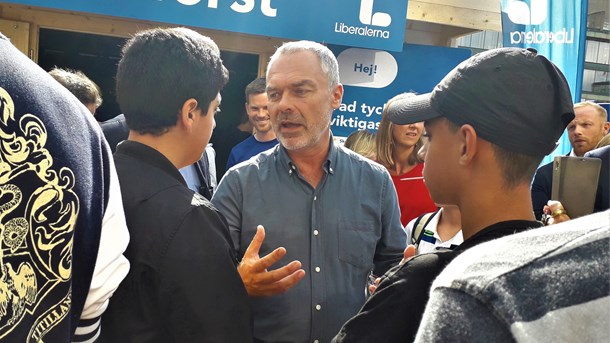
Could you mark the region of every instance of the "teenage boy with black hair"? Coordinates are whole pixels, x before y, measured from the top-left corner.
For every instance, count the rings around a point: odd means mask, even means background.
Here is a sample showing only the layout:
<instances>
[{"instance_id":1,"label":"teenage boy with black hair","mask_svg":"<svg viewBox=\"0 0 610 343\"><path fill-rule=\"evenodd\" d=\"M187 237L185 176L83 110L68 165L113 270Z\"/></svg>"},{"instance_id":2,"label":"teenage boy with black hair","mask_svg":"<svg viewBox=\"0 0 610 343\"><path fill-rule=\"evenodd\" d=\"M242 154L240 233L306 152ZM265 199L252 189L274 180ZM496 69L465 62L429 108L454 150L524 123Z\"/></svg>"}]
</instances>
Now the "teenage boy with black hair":
<instances>
[{"instance_id":1,"label":"teenage boy with black hair","mask_svg":"<svg viewBox=\"0 0 610 343\"><path fill-rule=\"evenodd\" d=\"M200 158L212 133L220 99L219 93L228 80L228 73L221 60L219 49L211 39L186 28L152 29L138 33L126 43L117 71L117 97L130 131L128 139L116 147L115 160L120 181L128 227L132 238L126 254L132 265L132 269L113 297L104 318L104 338L109 342L250 342L252 338L251 313L245 288L236 269L237 262L225 218L202 196L188 188L178 169L193 163Z\"/></svg>"}]
</instances>

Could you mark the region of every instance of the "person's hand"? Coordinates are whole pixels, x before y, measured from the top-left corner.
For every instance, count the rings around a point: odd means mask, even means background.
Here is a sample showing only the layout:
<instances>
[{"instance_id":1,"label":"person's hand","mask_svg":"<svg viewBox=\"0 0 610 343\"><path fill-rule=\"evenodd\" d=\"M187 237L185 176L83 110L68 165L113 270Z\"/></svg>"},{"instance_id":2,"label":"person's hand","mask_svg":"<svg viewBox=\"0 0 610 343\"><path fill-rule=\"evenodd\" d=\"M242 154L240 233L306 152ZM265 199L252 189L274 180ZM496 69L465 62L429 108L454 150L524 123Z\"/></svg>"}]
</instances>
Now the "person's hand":
<instances>
[{"instance_id":1,"label":"person's hand","mask_svg":"<svg viewBox=\"0 0 610 343\"><path fill-rule=\"evenodd\" d=\"M409 246L408 244L404 251L404 255L402 260L399 264L403 264L412 257L416 255L416 246L410 244Z\"/></svg>"},{"instance_id":2,"label":"person's hand","mask_svg":"<svg viewBox=\"0 0 610 343\"><path fill-rule=\"evenodd\" d=\"M281 259L286 255L286 249L282 247L276 249L264 257L259 257L259 251L265 236L264 226L258 225L256 234L248 247L237 269L249 295L254 297L263 296L270 296L280 294L286 291L298 283L305 275L305 271L301 269L301 263L295 260L285 266L275 270L270 271L266 270Z\"/></svg>"},{"instance_id":3,"label":"person's hand","mask_svg":"<svg viewBox=\"0 0 610 343\"><path fill-rule=\"evenodd\" d=\"M543 221L545 225L550 225L559 223L570 220L570 218L561 203L561 202L554 200L549 200L543 209L544 217L547 219Z\"/></svg>"},{"instance_id":4,"label":"person's hand","mask_svg":"<svg viewBox=\"0 0 610 343\"><path fill-rule=\"evenodd\" d=\"M416 254L416 246L414 245L409 245L405 248L403 258L400 263L400 264L404 264L405 262ZM369 283L368 288L369 294L371 295L374 293L381 282L382 281L382 277L376 277L372 283Z\"/></svg>"},{"instance_id":5,"label":"person's hand","mask_svg":"<svg viewBox=\"0 0 610 343\"><path fill-rule=\"evenodd\" d=\"M381 277L377 277L372 275L371 276L369 276L373 278L372 282L369 282L368 287L369 295L372 295L376 290L382 279Z\"/></svg>"}]
</instances>

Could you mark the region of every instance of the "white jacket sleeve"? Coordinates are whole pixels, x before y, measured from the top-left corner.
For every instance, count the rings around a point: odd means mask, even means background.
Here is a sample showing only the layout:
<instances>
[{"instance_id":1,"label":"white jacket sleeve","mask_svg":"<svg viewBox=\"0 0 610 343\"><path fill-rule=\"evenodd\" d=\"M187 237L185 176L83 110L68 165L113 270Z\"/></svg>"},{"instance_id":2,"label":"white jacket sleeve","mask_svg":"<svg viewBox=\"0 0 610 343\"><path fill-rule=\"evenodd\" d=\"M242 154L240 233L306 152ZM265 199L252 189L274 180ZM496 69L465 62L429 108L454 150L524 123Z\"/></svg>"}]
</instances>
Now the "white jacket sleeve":
<instances>
[{"instance_id":1,"label":"white jacket sleeve","mask_svg":"<svg viewBox=\"0 0 610 343\"><path fill-rule=\"evenodd\" d=\"M103 217L99 249L95 267L89 291L81 316L81 320L73 338L73 342L94 342L100 334L100 324L101 316L108 306L109 300L112 295L129 271L129 262L123 254L127 247L129 240L129 236L124 213L118 177L112 160L110 160L111 167L108 204Z\"/></svg>"}]
</instances>

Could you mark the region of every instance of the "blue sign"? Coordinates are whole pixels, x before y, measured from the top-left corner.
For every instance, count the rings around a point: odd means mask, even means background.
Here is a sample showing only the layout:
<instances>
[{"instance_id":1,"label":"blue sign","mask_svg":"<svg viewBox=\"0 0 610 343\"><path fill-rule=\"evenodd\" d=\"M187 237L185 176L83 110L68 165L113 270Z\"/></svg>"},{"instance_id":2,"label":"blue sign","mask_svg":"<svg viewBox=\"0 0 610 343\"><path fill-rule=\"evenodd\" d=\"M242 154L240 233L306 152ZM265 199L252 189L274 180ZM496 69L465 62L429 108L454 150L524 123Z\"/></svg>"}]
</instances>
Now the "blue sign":
<instances>
[{"instance_id":1,"label":"blue sign","mask_svg":"<svg viewBox=\"0 0 610 343\"><path fill-rule=\"evenodd\" d=\"M303 39L326 43L398 51L402 49L406 24L407 0L338 0L326 1L264 0L14 0L8 2L45 7L154 21L250 34L286 38L298 40Z\"/></svg>"},{"instance_id":2,"label":"blue sign","mask_svg":"<svg viewBox=\"0 0 610 343\"><path fill-rule=\"evenodd\" d=\"M334 111L331 125L331 129L335 137L346 137L353 131L365 129L377 131L384 105L391 97L404 92L415 92L419 94L431 92L438 82L450 71L461 62L471 56L472 50L453 48L405 44L402 52L392 52L335 46L328 46L338 58L340 73L340 78L345 90L342 103L339 109Z\"/></svg>"},{"instance_id":3,"label":"blue sign","mask_svg":"<svg viewBox=\"0 0 610 343\"><path fill-rule=\"evenodd\" d=\"M503 45L507 47L516 47L533 48L557 65L564 74L570 87L574 103L580 101L586 37L587 9L588 0L502 0L502 11ZM552 161L555 155L563 155L570 151L571 147L566 133L564 133L556 150L544 159L543 164Z\"/></svg>"}]
</instances>

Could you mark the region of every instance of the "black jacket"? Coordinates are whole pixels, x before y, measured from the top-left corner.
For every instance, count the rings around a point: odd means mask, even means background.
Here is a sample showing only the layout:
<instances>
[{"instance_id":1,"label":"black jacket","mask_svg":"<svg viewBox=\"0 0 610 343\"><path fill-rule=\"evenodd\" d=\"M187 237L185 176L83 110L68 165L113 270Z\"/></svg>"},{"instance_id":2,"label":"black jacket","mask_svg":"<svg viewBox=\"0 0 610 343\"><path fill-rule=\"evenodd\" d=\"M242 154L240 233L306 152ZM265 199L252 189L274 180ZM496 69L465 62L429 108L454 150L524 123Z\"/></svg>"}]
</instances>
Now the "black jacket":
<instances>
[{"instance_id":1,"label":"black jacket","mask_svg":"<svg viewBox=\"0 0 610 343\"><path fill-rule=\"evenodd\" d=\"M502 222L490 226L480 231L453 250L449 250L417 255L401 265L395 266L384 275L384 279L375 292L367 301L359 313L347 322L333 341L337 343L360 342L412 342L419 327L428 298L432 282L450 262L459 254L467 249L483 242L529 229L542 226L541 222L536 222L519 220Z\"/></svg>"},{"instance_id":2,"label":"black jacket","mask_svg":"<svg viewBox=\"0 0 610 343\"><path fill-rule=\"evenodd\" d=\"M594 212L600 212L610 208L610 146L605 146L588 152L583 156L588 157L601 158L601 165L599 177L598 186L594 208Z\"/></svg>"},{"instance_id":3,"label":"black jacket","mask_svg":"<svg viewBox=\"0 0 610 343\"><path fill-rule=\"evenodd\" d=\"M237 262L225 218L218 212L208 200L188 189L178 170L161 154L148 146L131 141L125 141L116 149L115 160L120 182L127 223L130 233L130 244L125 254L131 264L130 272L110 301L110 305L104 316L102 333L106 342L250 342L252 338L252 321L247 294L236 268Z\"/></svg>"},{"instance_id":4,"label":"black jacket","mask_svg":"<svg viewBox=\"0 0 610 343\"><path fill-rule=\"evenodd\" d=\"M118 144L128 138L129 130L125 118L123 114L120 114L115 117L99 124L101 128L105 138L109 144L113 153L115 152Z\"/></svg>"},{"instance_id":5,"label":"black jacket","mask_svg":"<svg viewBox=\"0 0 610 343\"><path fill-rule=\"evenodd\" d=\"M551 198L552 192L553 166L553 162L550 162L542 166L537 170L531 187L531 194L534 213L537 220L541 220L544 207Z\"/></svg>"}]
</instances>

